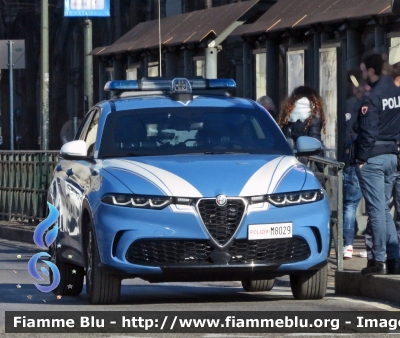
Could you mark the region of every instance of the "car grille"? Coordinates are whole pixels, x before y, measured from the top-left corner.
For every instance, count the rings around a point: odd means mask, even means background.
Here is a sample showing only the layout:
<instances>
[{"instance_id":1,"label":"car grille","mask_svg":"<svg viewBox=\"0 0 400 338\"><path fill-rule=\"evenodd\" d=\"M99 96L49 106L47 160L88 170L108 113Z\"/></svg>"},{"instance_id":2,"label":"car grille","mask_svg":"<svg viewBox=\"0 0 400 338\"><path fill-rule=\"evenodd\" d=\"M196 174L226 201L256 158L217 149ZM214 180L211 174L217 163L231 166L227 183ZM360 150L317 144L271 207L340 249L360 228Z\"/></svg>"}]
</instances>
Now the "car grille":
<instances>
[{"instance_id":1,"label":"car grille","mask_svg":"<svg viewBox=\"0 0 400 338\"><path fill-rule=\"evenodd\" d=\"M146 240L142 241L137 241L131 244L126 254L127 261L134 264L150 265L179 264L212 264L212 260L208 257L214 250L209 241L177 240ZM251 263L262 264L279 264L299 261L307 259L311 254L309 246L303 238L292 237L292 238L260 240L255 241L241 240L235 240L227 251L233 257L228 264L247 264Z\"/></svg>"},{"instance_id":2,"label":"car grille","mask_svg":"<svg viewBox=\"0 0 400 338\"><path fill-rule=\"evenodd\" d=\"M129 262L142 264L145 263L153 264L166 263L197 263L205 261L213 250L210 244L206 241L174 240L153 240L149 241L140 241L132 243L126 254L126 258Z\"/></svg>"},{"instance_id":3,"label":"car grille","mask_svg":"<svg viewBox=\"0 0 400 338\"><path fill-rule=\"evenodd\" d=\"M228 198L226 206L218 206L215 199L201 199L198 204L198 209L204 224L211 236L218 244L223 245L230 240L241 222L245 208L245 202L241 199L230 199Z\"/></svg>"},{"instance_id":4,"label":"car grille","mask_svg":"<svg viewBox=\"0 0 400 338\"><path fill-rule=\"evenodd\" d=\"M300 261L308 258L311 254L309 244L302 238L292 237L294 238L289 238L247 241L249 240L236 240L229 249L229 251L232 256L231 263L253 263L276 262L291 262Z\"/></svg>"}]
</instances>

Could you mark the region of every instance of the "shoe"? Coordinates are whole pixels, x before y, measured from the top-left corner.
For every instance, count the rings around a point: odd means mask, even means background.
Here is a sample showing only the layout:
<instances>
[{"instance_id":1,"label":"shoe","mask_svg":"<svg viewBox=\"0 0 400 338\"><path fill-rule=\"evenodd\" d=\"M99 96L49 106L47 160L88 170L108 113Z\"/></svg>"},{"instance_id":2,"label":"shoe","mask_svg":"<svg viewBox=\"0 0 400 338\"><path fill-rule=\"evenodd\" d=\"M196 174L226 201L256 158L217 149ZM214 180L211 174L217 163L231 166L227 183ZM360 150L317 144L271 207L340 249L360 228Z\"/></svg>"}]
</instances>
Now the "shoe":
<instances>
[{"instance_id":1,"label":"shoe","mask_svg":"<svg viewBox=\"0 0 400 338\"><path fill-rule=\"evenodd\" d=\"M400 268L399 261L397 260L388 259L386 263L387 267L388 274L392 274L390 275L396 274L394 275L400 274Z\"/></svg>"},{"instance_id":2,"label":"shoe","mask_svg":"<svg viewBox=\"0 0 400 338\"><path fill-rule=\"evenodd\" d=\"M359 253L359 256L362 258L367 258L367 252L365 251L363 251Z\"/></svg>"},{"instance_id":3,"label":"shoe","mask_svg":"<svg viewBox=\"0 0 400 338\"><path fill-rule=\"evenodd\" d=\"M362 269L361 272L362 275L367 275L365 276L372 275L384 275L388 274L387 266L386 266L385 262L372 261L368 261L367 266L367 267Z\"/></svg>"},{"instance_id":4,"label":"shoe","mask_svg":"<svg viewBox=\"0 0 400 338\"><path fill-rule=\"evenodd\" d=\"M348 245L343 248L343 259L351 259L352 257L353 251L353 247L352 245Z\"/></svg>"}]
</instances>

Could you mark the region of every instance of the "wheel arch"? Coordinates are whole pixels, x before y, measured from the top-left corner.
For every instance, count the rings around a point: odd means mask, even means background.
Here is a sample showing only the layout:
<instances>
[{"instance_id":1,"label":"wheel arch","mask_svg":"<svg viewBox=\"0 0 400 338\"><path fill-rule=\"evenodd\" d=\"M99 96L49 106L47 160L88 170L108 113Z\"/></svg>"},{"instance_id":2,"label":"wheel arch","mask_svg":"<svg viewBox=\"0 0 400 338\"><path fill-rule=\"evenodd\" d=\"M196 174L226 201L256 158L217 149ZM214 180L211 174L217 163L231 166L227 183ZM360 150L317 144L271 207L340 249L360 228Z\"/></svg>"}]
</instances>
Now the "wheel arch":
<instances>
[{"instance_id":1,"label":"wheel arch","mask_svg":"<svg viewBox=\"0 0 400 338\"><path fill-rule=\"evenodd\" d=\"M91 207L89 202L87 198L86 197L83 201L82 205L81 218L81 238L82 236L81 245L81 251L83 254L83 256L86 263L87 256L87 253L85 249L86 243L87 243L88 229L91 221L93 225L93 215ZM97 241L94 226L93 229L94 240Z\"/></svg>"}]
</instances>

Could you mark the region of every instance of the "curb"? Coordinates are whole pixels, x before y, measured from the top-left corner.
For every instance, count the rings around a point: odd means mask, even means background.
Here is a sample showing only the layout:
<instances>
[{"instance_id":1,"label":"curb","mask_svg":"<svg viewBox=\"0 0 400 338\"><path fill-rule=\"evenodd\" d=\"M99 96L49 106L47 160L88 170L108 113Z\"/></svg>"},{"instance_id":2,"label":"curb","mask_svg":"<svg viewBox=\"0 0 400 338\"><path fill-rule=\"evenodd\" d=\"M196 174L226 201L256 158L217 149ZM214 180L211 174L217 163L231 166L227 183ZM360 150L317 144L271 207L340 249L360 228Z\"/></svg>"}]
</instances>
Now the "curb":
<instances>
[{"instance_id":1,"label":"curb","mask_svg":"<svg viewBox=\"0 0 400 338\"><path fill-rule=\"evenodd\" d=\"M9 226L0 226L0 238L6 239L8 240L17 241L30 244L34 244L33 237L34 231L34 227L31 231L31 229L22 229L17 227Z\"/></svg>"},{"instance_id":2,"label":"curb","mask_svg":"<svg viewBox=\"0 0 400 338\"><path fill-rule=\"evenodd\" d=\"M386 275L364 276L358 271L336 271L335 276L335 293L337 294L366 297L400 303L400 293L394 290L400 290L400 275Z\"/></svg>"}]
</instances>

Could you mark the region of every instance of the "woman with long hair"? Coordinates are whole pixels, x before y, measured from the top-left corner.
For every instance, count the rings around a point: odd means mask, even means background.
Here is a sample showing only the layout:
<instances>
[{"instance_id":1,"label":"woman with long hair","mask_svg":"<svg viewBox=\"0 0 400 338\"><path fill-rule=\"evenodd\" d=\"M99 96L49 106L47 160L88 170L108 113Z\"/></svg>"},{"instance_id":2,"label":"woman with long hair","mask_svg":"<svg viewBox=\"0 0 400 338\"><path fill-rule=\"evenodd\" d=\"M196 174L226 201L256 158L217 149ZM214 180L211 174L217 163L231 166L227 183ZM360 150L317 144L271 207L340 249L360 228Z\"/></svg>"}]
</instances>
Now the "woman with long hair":
<instances>
[{"instance_id":1,"label":"woman with long hair","mask_svg":"<svg viewBox=\"0 0 400 338\"><path fill-rule=\"evenodd\" d=\"M323 107L323 100L314 89L308 86L301 86L294 89L291 95L283 102L278 122L284 134L293 148L298 137L303 136L308 136L313 137L321 141L321 131L325 132L325 119Z\"/></svg>"}]
</instances>

